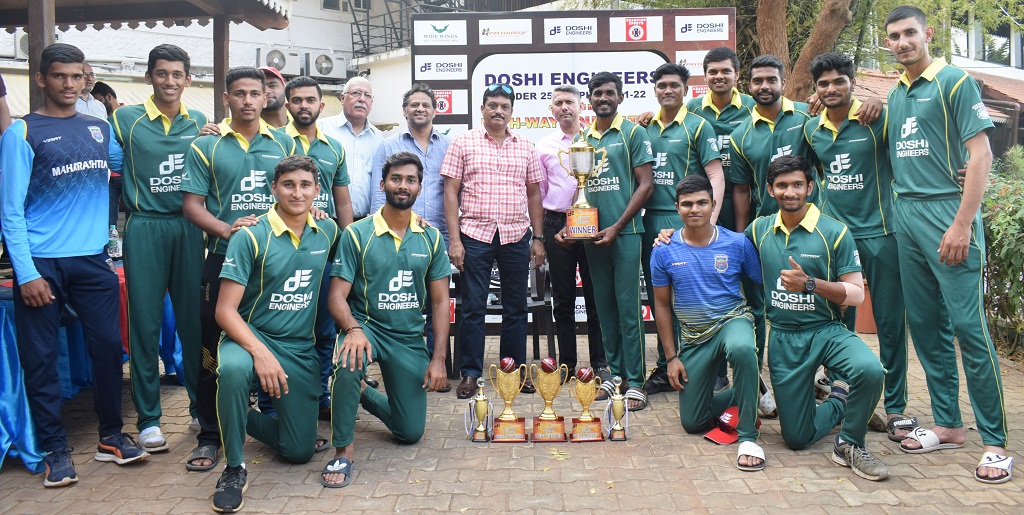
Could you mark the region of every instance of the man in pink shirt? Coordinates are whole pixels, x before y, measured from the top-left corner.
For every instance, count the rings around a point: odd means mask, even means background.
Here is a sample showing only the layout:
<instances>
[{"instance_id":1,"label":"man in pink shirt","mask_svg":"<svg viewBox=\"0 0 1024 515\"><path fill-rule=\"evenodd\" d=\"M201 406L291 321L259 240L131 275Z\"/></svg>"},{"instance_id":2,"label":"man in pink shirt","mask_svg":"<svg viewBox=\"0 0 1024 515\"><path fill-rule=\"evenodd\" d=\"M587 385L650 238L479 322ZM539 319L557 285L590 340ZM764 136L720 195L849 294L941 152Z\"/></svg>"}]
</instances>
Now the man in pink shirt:
<instances>
[{"instance_id":1,"label":"man in pink shirt","mask_svg":"<svg viewBox=\"0 0 1024 515\"><path fill-rule=\"evenodd\" d=\"M574 374L577 362L575 310L577 265L582 283L587 319L590 365L604 381L610 379L598 321L588 264L582 242L571 242L563 246L555 241L555 234L566 225L566 210L575 200L578 183L560 164L558 150L567 150L580 131L580 93L575 86L565 85L554 88L550 109L561 129L540 140L536 146L546 181L540 183L544 213L544 245L549 263L553 297L553 307L558 343L559 363L567 366L570 375ZM568 167L568 157L564 156L562 162Z\"/></svg>"},{"instance_id":2,"label":"man in pink shirt","mask_svg":"<svg viewBox=\"0 0 1024 515\"><path fill-rule=\"evenodd\" d=\"M456 136L445 155L441 170L445 182L444 205L450 240L449 255L451 261L462 273L462 321L460 342L460 369L463 379L456 391L458 398L472 397L483 368L486 303L492 265L496 260L501 278L502 308L500 357L512 357L518 364L526 361L527 295L527 280L530 262L537 267L544 261L543 210L539 183L544 180L534 145L527 138L507 130L516 94L508 84L493 84L484 89L482 110L483 126ZM534 387L527 383L523 393L533 393Z\"/></svg>"}]
</instances>

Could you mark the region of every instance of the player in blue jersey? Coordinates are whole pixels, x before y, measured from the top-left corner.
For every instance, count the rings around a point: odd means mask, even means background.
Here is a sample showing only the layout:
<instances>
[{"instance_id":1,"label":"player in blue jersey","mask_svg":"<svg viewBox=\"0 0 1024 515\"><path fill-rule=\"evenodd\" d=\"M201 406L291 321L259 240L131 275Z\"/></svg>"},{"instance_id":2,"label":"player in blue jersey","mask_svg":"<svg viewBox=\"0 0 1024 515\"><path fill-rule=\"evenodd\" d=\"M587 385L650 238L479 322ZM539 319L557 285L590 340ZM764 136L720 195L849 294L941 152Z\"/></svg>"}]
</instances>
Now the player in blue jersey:
<instances>
[{"instance_id":1,"label":"player in blue jersey","mask_svg":"<svg viewBox=\"0 0 1024 515\"><path fill-rule=\"evenodd\" d=\"M758 372L752 313L741 291L741 277L760 284L762 275L757 253L751 242L744 236L712 224L711 219L715 204L711 182L703 175L688 175L676 185L676 208L684 224L683 229L672 236L670 243L658 246L652 251L651 266L656 322L667 359L667 373L671 386L679 392L680 420L685 430L691 433L702 432L712 428L723 411L730 406L738 406L739 421L735 424L739 442L737 468L752 471L764 469L764 451L754 442L757 437ZM727 361L734 371L734 387L713 394L718 370ZM679 326L678 338L673 338L673 315Z\"/></svg>"},{"instance_id":2,"label":"player in blue jersey","mask_svg":"<svg viewBox=\"0 0 1024 515\"><path fill-rule=\"evenodd\" d=\"M75 104L84 83L84 55L77 47L54 43L43 50L34 83L43 90L43 107L13 123L0 140L1 189L0 210L4 238L14 269L14 299L17 345L33 421L42 448L46 453L44 487L65 486L78 481L61 418L62 396L57 370L60 318L66 304L73 306L83 325L94 378L93 398L101 437L94 459L124 464L142 460L149 456L121 429L122 363L118 278L105 249L107 241L109 169L120 170L122 153L106 120L76 113Z\"/></svg>"}]
</instances>

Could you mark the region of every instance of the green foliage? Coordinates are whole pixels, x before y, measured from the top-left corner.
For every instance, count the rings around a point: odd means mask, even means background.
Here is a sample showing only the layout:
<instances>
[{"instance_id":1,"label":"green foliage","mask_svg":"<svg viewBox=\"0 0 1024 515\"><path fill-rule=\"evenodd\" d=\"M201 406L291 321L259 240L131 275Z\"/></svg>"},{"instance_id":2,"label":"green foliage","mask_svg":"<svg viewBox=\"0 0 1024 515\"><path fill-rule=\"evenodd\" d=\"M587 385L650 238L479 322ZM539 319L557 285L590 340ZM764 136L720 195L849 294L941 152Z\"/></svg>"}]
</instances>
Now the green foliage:
<instances>
[{"instance_id":1,"label":"green foliage","mask_svg":"<svg viewBox=\"0 0 1024 515\"><path fill-rule=\"evenodd\" d=\"M984 201L983 216L986 245L986 283L985 306L992 336L1010 352L1021 348L1024 331L1024 240L1020 236L1024 231L1024 147L1016 146L1011 148L998 160Z\"/></svg>"}]
</instances>

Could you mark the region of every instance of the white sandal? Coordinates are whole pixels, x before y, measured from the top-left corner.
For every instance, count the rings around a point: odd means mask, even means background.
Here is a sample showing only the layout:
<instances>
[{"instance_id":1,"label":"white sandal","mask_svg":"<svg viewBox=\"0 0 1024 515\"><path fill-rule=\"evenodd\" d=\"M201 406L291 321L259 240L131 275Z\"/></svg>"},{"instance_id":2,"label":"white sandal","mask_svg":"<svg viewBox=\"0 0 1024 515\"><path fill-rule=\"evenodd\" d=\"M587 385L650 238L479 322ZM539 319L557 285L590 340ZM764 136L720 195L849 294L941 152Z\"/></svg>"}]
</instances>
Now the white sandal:
<instances>
[{"instance_id":1,"label":"white sandal","mask_svg":"<svg viewBox=\"0 0 1024 515\"><path fill-rule=\"evenodd\" d=\"M752 441L745 441L740 443L738 448L737 465L737 469L744 471L759 471L764 469L765 465L765 454L762 448ZM748 456L761 459L760 463L756 465L740 465L739 458L743 456Z\"/></svg>"},{"instance_id":2,"label":"white sandal","mask_svg":"<svg viewBox=\"0 0 1024 515\"><path fill-rule=\"evenodd\" d=\"M975 479L986 484L999 484L1007 482L1012 479L1013 458L992 452L985 452L978 465L975 472ZM978 468L983 466L1007 471L1006 475L994 478L983 477L978 474Z\"/></svg>"}]
</instances>

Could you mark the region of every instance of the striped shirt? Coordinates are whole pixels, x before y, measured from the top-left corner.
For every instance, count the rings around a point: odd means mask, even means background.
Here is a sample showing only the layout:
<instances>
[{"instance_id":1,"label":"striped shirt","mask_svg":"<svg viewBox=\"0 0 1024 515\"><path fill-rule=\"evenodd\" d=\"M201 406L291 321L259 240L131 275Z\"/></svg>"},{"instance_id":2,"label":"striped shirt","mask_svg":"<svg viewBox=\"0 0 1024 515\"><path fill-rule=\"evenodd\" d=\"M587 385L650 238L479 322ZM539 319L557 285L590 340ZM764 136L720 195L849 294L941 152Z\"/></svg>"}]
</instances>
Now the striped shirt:
<instances>
[{"instance_id":1,"label":"striped shirt","mask_svg":"<svg viewBox=\"0 0 1024 515\"><path fill-rule=\"evenodd\" d=\"M444 182L440 172L445 155L451 143L451 139L436 130L432 130L426 152L424 152L411 133L407 129L399 133L387 138L382 142L374 156L369 189L373 192L370 211L375 213L385 204L385 194L379 187L382 177L383 164L387 157L397 152L404 151L410 152L419 157L424 166L424 174L421 190L411 210L422 216L431 225L438 228L447 241L447 226L444 210Z\"/></svg>"}]
</instances>

